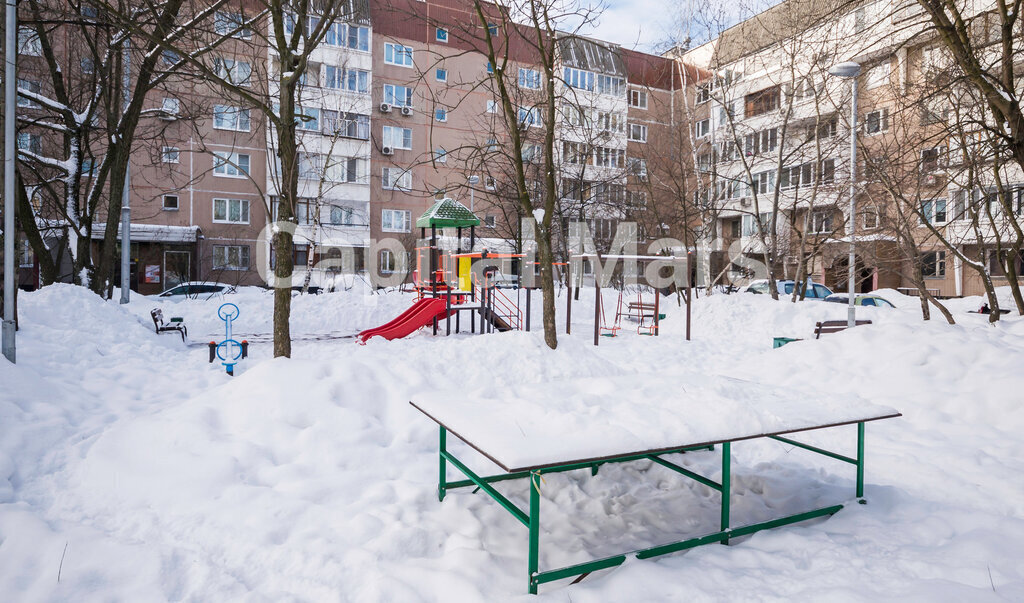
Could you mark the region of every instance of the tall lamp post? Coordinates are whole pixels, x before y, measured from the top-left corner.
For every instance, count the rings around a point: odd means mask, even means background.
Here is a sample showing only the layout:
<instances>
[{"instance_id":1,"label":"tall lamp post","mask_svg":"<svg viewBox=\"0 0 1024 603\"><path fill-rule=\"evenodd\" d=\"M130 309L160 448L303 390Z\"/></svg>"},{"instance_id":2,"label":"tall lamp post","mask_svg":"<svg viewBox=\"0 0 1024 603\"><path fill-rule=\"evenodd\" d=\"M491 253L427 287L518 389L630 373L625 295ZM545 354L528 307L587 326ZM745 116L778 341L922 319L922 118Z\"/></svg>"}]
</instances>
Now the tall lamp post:
<instances>
[{"instance_id":1,"label":"tall lamp post","mask_svg":"<svg viewBox=\"0 0 1024 603\"><path fill-rule=\"evenodd\" d=\"M14 243L16 235L14 215L15 175L15 162L16 156L15 133L17 31L17 9L15 0L6 0L6 20L4 102L4 189L3 193L4 209L3 233L4 237L3 319L0 334L3 355L13 364L16 360L16 334L14 310L15 280Z\"/></svg>"},{"instance_id":2,"label":"tall lamp post","mask_svg":"<svg viewBox=\"0 0 1024 603\"><path fill-rule=\"evenodd\" d=\"M468 176L468 182L470 186L470 209L471 213L475 213L474 210L474 194L475 186L479 181L479 176L475 175Z\"/></svg>"},{"instance_id":3,"label":"tall lamp post","mask_svg":"<svg viewBox=\"0 0 1024 603\"><path fill-rule=\"evenodd\" d=\"M856 325L855 310L855 257L856 187L857 139L857 78L861 71L861 66L855 62L845 62L836 65L829 69L829 74L851 81L851 115L850 119L851 127L850 138L851 144L850 167L850 198L849 215L847 231L849 238L848 279L848 327L852 328Z\"/></svg>"}]
</instances>

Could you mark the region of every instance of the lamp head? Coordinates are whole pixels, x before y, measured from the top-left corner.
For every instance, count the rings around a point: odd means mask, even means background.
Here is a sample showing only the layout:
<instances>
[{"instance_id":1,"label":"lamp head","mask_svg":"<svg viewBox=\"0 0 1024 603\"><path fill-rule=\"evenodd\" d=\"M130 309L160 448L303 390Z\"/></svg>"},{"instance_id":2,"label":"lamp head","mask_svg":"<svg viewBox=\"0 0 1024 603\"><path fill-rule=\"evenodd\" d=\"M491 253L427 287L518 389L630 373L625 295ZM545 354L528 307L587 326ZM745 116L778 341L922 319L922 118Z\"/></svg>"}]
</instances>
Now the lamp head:
<instances>
[{"instance_id":1,"label":"lamp head","mask_svg":"<svg viewBox=\"0 0 1024 603\"><path fill-rule=\"evenodd\" d=\"M858 76L861 72L861 68L860 64L850 61L852 62L845 62L835 65L827 71L832 75L843 78L850 78Z\"/></svg>"}]
</instances>

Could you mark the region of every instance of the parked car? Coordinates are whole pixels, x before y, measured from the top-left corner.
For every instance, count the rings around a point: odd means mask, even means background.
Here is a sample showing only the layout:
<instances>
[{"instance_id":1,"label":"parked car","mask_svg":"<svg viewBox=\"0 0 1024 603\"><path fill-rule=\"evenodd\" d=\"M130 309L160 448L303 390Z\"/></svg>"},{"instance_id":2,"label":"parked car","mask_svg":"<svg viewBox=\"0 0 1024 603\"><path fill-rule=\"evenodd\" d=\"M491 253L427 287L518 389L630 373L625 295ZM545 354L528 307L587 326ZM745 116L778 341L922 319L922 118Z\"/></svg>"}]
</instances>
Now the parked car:
<instances>
[{"instance_id":1,"label":"parked car","mask_svg":"<svg viewBox=\"0 0 1024 603\"><path fill-rule=\"evenodd\" d=\"M869 306L893 308L895 307L891 302L879 296L870 294L857 294L854 300L855 306ZM841 294L835 294L827 297L824 301L829 302L845 304L849 304L849 298L847 294L843 293Z\"/></svg>"},{"instance_id":2,"label":"parked car","mask_svg":"<svg viewBox=\"0 0 1024 603\"><path fill-rule=\"evenodd\" d=\"M233 286L218 283L202 282L185 282L177 285L159 294L158 298L171 301L178 301L184 299L191 299L206 300L221 296L227 293L234 293L235 289Z\"/></svg>"},{"instance_id":3,"label":"parked car","mask_svg":"<svg viewBox=\"0 0 1024 603\"><path fill-rule=\"evenodd\" d=\"M826 286L812 282L808 282L805 299L824 299L834 293ZM769 281L765 280L760 280L752 283L745 289L746 292L758 294L768 294ZM779 295L787 296L792 295L795 284L794 280L778 280L776 284Z\"/></svg>"},{"instance_id":4,"label":"parked car","mask_svg":"<svg viewBox=\"0 0 1024 603\"><path fill-rule=\"evenodd\" d=\"M520 285L519 276L514 274L510 275L497 272L491 277L491 281L497 289L518 289Z\"/></svg>"}]
</instances>

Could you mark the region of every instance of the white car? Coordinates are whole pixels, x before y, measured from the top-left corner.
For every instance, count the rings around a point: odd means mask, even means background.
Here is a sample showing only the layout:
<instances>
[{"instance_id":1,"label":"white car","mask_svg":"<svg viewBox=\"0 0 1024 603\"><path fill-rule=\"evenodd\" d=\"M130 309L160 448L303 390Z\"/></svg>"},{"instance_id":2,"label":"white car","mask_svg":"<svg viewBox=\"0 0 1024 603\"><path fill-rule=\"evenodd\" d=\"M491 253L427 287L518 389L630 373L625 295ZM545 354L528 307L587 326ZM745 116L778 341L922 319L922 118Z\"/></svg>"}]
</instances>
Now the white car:
<instances>
[{"instance_id":1,"label":"white car","mask_svg":"<svg viewBox=\"0 0 1024 603\"><path fill-rule=\"evenodd\" d=\"M175 301L186 299L190 299L207 300L220 297L224 294L229 293L233 293L236 289L232 286L218 283L204 282L186 282L177 285L157 295L157 297L164 300Z\"/></svg>"},{"instance_id":2,"label":"white car","mask_svg":"<svg viewBox=\"0 0 1024 603\"><path fill-rule=\"evenodd\" d=\"M824 299L834 293L828 287L814 282L808 282L806 290L805 299ZM744 291L757 294L768 294L769 280L759 280L751 283ZM776 283L777 290L780 296L788 296L792 295L795 284L794 280L778 280Z\"/></svg>"}]
</instances>

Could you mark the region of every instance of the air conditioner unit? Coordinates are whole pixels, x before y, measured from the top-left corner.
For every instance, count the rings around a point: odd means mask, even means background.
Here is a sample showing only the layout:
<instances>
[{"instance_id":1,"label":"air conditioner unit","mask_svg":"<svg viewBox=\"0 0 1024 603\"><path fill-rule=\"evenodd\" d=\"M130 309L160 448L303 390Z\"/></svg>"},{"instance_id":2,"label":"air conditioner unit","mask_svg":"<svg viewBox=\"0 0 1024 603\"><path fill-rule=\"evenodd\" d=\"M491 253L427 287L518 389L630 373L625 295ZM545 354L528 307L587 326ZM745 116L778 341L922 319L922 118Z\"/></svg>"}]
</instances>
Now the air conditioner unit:
<instances>
[{"instance_id":1,"label":"air conditioner unit","mask_svg":"<svg viewBox=\"0 0 1024 603\"><path fill-rule=\"evenodd\" d=\"M379 105L379 109L381 113L390 113L392 110L392 105L391 105L387 103L382 103Z\"/></svg>"},{"instance_id":2,"label":"air conditioner unit","mask_svg":"<svg viewBox=\"0 0 1024 603\"><path fill-rule=\"evenodd\" d=\"M404 116L411 116L413 113L413 109L410 107L406 106L401 108L401 114Z\"/></svg>"},{"instance_id":3,"label":"air conditioner unit","mask_svg":"<svg viewBox=\"0 0 1024 603\"><path fill-rule=\"evenodd\" d=\"M747 198L744 198L740 200L740 206L743 207L749 207L751 204L751 200Z\"/></svg>"},{"instance_id":4,"label":"air conditioner unit","mask_svg":"<svg viewBox=\"0 0 1024 603\"><path fill-rule=\"evenodd\" d=\"M384 146L381 148L381 152L383 155L387 155L389 156L394 154L394 150L392 147L388 146Z\"/></svg>"}]
</instances>

